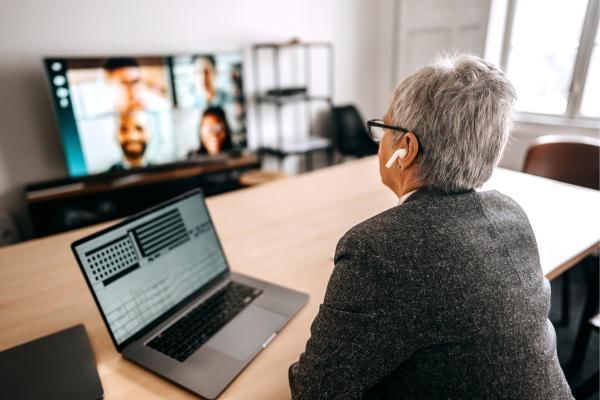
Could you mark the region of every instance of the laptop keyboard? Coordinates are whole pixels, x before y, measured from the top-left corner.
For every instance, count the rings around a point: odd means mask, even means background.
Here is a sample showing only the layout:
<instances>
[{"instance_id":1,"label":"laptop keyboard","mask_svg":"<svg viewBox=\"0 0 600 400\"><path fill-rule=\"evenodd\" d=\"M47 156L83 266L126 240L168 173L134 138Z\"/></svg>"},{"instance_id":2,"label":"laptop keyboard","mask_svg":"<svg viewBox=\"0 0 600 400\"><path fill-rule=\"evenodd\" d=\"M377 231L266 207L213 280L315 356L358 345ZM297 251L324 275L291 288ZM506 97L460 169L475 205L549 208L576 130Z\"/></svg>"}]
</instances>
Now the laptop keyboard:
<instances>
[{"instance_id":1,"label":"laptop keyboard","mask_svg":"<svg viewBox=\"0 0 600 400\"><path fill-rule=\"evenodd\" d=\"M230 282L214 294L204 302L193 309L178 321L149 342L148 346L164 354L181 362L184 361L231 320L253 300L260 295L263 291L235 282Z\"/></svg>"}]
</instances>

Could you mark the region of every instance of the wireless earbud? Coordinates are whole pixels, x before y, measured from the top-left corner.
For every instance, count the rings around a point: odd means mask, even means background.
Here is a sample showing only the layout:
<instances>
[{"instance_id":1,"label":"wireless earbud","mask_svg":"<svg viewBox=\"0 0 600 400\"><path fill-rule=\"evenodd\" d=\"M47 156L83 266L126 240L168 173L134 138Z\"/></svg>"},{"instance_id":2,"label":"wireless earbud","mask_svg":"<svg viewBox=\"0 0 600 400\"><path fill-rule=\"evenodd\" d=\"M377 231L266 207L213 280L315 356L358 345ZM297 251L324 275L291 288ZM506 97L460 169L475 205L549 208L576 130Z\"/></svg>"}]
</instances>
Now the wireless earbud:
<instances>
[{"instance_id":1,"label":"wireless earbud","mask_svg":"<svg viewBox=\"0 0 600 400\"><path fill-rule=\"evenodd\" d=\"M398 158L402 159L402 158L406 157L407 153L408 153L406 149L397 149L390 158L385 165L386 168L391 168L395 162Z\"/></svg>"}]
</instances>

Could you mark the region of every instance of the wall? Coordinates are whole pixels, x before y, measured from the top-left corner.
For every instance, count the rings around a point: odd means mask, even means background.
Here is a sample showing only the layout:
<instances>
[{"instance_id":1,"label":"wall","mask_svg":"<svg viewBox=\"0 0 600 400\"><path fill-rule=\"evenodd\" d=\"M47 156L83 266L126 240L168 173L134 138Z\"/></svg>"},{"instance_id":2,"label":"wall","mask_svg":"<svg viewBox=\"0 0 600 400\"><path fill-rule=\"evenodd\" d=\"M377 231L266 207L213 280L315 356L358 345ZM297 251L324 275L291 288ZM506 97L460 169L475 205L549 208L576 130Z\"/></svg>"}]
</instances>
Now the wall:
<instances>
[{"instance_id":1,"label":"wall","mask_svg":"<svg viewBox=\"0 0 600 400\"><path fill-rule=\"evenodd\" d=\"M29 0L0 1L0 164L0 208L9 209L26 237L28 233L22 190L25 183L66 176L66 171L45 85L41 61L42 56L61 55L82 55L178 53L247 48L252 43L268 41L284 41L296 36L304 40L321 40L333 42L335 49L335 103L353 102L357 104L365 116L380 115L388 97L378 95L389 87L391 76L389 54L392 14L385 11L392 8L393 0L370 1L366 0L170 0L57 0L51 1Z\"/></svg>"},{"instance_id":2,"label":"wall","mask_svg":"<svg viewBox=\"0 0 600 400\"><path fill-rule=\"evenodd\" d=\"M396 18L402 1L418 2L414 0L174 0L78 0L12 0L0 2L0 133L0 211L5 208L15 217L24 236L29 235L22 190L25 183L66 176L62 152L45 85L41 62L42 56L59 55L83 55L177 53L235 49L248 49L251 44L266 41L284 41L296 36L304 40L331 41L335 49L335 104L356 103L366 119L383 115L395 83L398 41L393 34L400 31ZM564 129L520 123L516 129L500 165L520 170L527 146L535 137L545 133L563 133ZM250 142L254 135L254 114L249 110ZM597 130L569 130L569 132L597 135ZM250 64L246 62L246 78L251 77Z\"/></svg>"}]
</instances>

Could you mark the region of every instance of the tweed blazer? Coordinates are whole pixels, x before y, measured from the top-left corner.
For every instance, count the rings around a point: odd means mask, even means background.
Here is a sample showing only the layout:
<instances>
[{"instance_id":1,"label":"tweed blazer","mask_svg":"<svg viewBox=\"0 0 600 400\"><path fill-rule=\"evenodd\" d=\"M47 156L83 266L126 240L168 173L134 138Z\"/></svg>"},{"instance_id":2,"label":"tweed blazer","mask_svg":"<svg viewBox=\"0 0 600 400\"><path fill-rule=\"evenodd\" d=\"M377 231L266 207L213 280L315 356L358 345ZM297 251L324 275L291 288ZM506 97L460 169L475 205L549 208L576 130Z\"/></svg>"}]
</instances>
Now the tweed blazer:
<instances>
[{"instance_id":1,"label":"tweed blazer","mask_svg":"<svg viewBox=\"0 0 600 400\"><path fill-rule=\"evenodd\" d=\"M542 272L535 238L526 214L512 199L495 191L446 194L430 188L422 188L404 202L355 226L342 237L337 246L334 269L304 352L288 372L293 399L573 399L557 357L555 331L549 320L550 290Z\"/></svg>"}]
</instances>

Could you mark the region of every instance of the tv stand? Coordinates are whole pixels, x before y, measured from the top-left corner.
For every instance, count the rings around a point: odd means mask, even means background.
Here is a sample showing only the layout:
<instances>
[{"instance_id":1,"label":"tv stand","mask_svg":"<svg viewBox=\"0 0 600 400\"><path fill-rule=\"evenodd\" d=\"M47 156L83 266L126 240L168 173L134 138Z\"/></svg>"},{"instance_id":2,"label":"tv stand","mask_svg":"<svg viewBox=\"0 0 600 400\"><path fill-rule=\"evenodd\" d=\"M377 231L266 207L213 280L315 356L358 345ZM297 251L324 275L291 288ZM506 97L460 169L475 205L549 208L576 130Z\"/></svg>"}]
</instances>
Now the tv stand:
<instances>
[{"instance_id":1,"label":"tv stand","mask_svg":"<svg viewBox=\"0 0 600 400\"><path fill-rule=\"evenodd\" d=\"M242 172L261 167L260 157L252 151L238 154L209 159L201 159L141 169L115 172L79 178L68 178L30 184L25 187L25 195L31 220L36 237L44 236L128 216L192 189L200 187L209 196L241 188L238 177Z\"/></svg>"}]
</instances>

